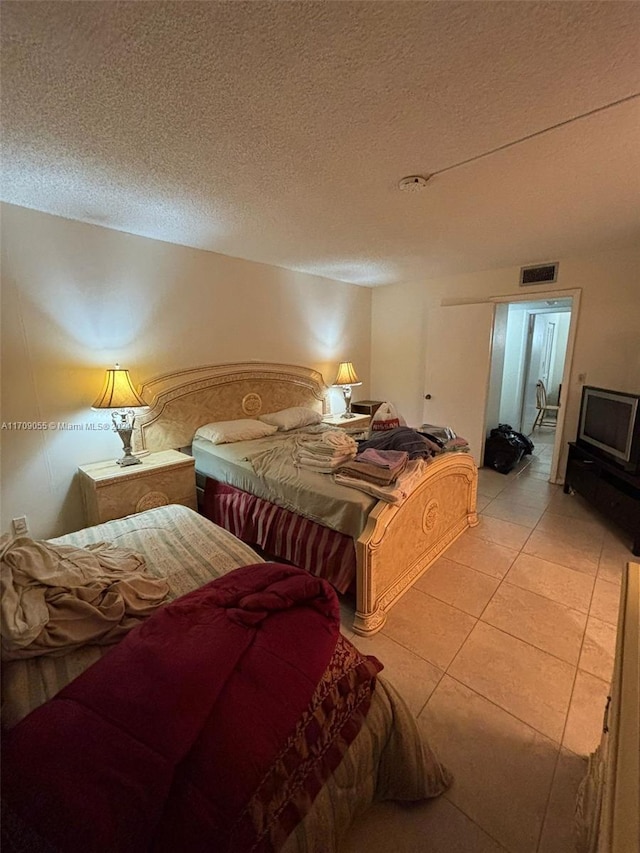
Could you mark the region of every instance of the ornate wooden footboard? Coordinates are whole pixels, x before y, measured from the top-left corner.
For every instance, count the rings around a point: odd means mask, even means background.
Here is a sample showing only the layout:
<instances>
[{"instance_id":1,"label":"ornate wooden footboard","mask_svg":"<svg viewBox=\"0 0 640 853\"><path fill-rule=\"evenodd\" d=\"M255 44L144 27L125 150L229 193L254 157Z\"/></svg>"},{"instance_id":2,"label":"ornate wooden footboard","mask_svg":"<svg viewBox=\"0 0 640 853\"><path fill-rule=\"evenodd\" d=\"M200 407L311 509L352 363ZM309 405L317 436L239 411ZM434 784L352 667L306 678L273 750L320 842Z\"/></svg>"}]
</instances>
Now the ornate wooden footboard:
<instances>
[{"instance_id":1,"label":"ornate wooden footboard","mask_svg":"<svg viewBox=\"0 0 640 853\"><path fill-rule=\"evenodd\" d=\"M477 525L476 501L477 489L477 469L472 457L465 454L446 454L430 461L424 480L400 506L379 502L370 514L367 526L357 541L357 595L354 631L361 635L369 635L378 631L384 624L390 607L443 552L455 540L469 527Z\"/></svg>"}]
</instances>

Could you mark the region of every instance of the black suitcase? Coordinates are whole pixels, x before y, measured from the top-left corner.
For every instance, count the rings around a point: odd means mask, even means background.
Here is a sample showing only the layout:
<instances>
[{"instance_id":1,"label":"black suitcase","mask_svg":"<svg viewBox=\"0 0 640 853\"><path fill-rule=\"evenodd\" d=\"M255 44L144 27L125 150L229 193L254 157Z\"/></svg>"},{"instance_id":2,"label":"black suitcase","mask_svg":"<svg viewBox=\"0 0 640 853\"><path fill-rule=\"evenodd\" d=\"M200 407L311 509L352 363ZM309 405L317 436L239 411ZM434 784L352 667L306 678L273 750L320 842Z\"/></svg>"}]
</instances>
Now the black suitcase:
<instances>
[{"instance_id":1,"label":"black suitcase","mask_svg":"<svg viewBox=\"0 0 640 853\"><path fill-rule=\"evenodd\" d=\"M534 448L533 442L526 436L516 431L508 424L501 424L496 428L492 429L485 443L484 466L492 468L503 474L509 473L525 455L531 454Z\"/></svg>"}]
</instances>

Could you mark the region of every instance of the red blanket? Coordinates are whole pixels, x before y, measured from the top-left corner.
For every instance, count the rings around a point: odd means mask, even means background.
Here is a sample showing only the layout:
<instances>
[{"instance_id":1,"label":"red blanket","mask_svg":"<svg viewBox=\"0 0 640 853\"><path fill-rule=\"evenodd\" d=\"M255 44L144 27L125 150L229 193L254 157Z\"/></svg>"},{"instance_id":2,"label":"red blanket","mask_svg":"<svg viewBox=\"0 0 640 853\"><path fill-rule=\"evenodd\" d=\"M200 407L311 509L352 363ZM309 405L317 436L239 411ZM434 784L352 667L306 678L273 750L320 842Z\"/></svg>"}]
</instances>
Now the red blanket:
<instances>
[{"instance_id":1,"label":"red blanket","mask_svg":"<svg viewBox=\"0 0 640 853\"><path fill-rule=\"evenodd\" d=\"M366 713L379 663L363 656L339 635L339 610L334 593L328 583L290 566L269 563L241 568L162 608L71 684L10 731L3 745L4 795L21 818L56 849L64 851L210 851L273 851L285 840L355 736Z\"/></svg>"}]
</instances>

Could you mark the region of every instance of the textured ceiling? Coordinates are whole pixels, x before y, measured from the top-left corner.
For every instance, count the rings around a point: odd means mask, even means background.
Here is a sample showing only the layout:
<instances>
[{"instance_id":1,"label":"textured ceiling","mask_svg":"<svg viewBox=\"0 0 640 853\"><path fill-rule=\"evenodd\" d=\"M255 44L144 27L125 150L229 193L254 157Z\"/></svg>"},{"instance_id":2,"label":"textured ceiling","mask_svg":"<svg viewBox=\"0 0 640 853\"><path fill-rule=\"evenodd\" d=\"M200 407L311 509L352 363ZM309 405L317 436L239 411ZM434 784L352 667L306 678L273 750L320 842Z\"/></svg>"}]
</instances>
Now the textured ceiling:
<instances>
[{"instance_id":1,"label":"textured ceiling","mask_svg":"<svg viewBox=\"0 0 640 853\"><path fill-rule=\"evenodd\" d=\"M8 202L132 233L366 285L512 265L523 265L640 241L640 2L398 2L394 0L295 2L39 2L4 0L2 7L2 198ZM434 175L422 192L400 192L398 179L410 174Z\"/></svg>"}]
</instances>

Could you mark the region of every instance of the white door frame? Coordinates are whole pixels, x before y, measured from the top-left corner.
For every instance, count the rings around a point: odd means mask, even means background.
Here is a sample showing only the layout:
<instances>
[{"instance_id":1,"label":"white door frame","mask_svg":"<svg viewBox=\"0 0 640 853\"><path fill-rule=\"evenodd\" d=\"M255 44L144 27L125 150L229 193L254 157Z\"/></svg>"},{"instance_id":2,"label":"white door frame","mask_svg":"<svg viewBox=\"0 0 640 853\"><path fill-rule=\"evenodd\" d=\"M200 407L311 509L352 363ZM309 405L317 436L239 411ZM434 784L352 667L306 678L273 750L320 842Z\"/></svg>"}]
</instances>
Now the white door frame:
<instances>
[{"instance_id":1,"label":"white door frame","mask_svg":"<svg viewBox=\"0 0 640 853\"><path fill-rule=\"evenodd\" d=\"M539 291L490 297L488 301L496 303L509 303L543 301L547 299L560 299L571 297L572 303L571 316L563 371L561 395L559 402L560 407L558 411L556 431L549 480L554 483L562 482L562 478L558 478L558 469L563 439L566 410L566 402L568 397L579 310L582 291L579 287L574 289Z\"/></svg>"}]
</instances>

